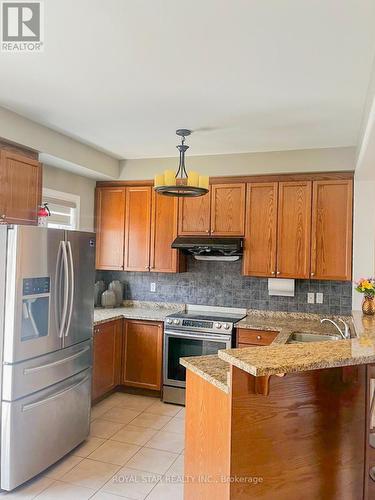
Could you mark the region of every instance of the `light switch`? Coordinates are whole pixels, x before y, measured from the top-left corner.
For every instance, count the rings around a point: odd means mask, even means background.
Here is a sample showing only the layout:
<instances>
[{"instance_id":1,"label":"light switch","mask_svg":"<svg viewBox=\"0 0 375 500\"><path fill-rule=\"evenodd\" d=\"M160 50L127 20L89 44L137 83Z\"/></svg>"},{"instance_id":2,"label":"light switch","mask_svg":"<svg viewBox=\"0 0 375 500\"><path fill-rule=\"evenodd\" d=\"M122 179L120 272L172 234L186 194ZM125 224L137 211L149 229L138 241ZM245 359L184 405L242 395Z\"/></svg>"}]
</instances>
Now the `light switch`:
<instances>
[{"instance_id":1,"label":"light switch","mask_svg":"<svg viewBox=\"0 0 375 500\"><path fill-rule=\"evenodd\" d=\"M310 304L314 304L315 302L315 298L314 293L308 293L307 296L307 302Z\"/></svg>"},{"instance_id":2,"label":"light switch","mask_svg":"<svg viewBox=\"0 0 375 500\"><path fill-rule=\"evenodd\" d=\"M156 283L152 282L151 284L150 282L150 291L152 292L156 292Z\"/></svg>"},{"instance_id":3,"label":"light switch","mask_svg":"<svg viewBox=\"0 0 375 500\"><path fill-rule=\"evenodd\" d=\"M323 293L316 293L316 303L319 304L323 304Z\"/></svg>"}]
</instances>

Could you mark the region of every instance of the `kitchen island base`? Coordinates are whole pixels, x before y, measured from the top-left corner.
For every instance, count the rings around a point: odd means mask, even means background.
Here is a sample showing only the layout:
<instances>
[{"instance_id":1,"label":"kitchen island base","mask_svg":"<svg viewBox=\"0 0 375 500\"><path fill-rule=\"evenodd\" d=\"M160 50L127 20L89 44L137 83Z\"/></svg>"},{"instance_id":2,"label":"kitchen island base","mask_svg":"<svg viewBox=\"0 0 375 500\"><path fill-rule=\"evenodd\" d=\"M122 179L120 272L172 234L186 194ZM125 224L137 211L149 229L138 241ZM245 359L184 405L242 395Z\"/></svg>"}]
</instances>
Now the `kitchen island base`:
<instances>
[{"instance_id":1,"label":"kitchen island base","mask_svg":"<svg viewBox=\"0 0 375 500\"><path fill-rule=\"evenodd\" d=\"M287 374L283 376L256 377L232 365L229 372L227 392L190 369L187 364L185 473L185 500L246 500L250 499L277 500L357 500L364 499L365 460L367 377L367 365L323 369Z\"/></svg>"}]
</instances>

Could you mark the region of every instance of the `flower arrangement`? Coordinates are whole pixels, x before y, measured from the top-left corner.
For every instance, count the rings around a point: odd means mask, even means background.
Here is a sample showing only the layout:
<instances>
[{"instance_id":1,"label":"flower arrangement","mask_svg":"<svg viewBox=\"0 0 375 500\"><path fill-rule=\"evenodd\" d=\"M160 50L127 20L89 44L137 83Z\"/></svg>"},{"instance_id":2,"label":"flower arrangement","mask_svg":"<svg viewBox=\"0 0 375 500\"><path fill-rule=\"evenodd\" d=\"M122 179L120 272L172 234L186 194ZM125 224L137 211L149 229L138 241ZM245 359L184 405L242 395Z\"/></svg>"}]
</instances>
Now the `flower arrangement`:
<instances>
[{"instance_id":1,"label":"flower arrangement","mask_svg":"<svg viewBox=\"0 0 375 500\"><path fill-rule=\"evenodd\" d=\"M364 293L364 299L362 305L362 310L364 314L373 316L375 313L375 278L361 278L357 283L356 281L356 286L355 290L360 293Z\"/></svg>"},{"instance_id":2,"label":"flower arrangement","mask_svg":"<svg viewBox=\"0 0 375 500\"><path fill-rule=\"evenodd\" d=\"M365 297L370 298L371 298L375 297L375 278L361 278L357 283L356 281L356 286L355 290L360 293L363 293Z\"/></svg>"}]
</instances>

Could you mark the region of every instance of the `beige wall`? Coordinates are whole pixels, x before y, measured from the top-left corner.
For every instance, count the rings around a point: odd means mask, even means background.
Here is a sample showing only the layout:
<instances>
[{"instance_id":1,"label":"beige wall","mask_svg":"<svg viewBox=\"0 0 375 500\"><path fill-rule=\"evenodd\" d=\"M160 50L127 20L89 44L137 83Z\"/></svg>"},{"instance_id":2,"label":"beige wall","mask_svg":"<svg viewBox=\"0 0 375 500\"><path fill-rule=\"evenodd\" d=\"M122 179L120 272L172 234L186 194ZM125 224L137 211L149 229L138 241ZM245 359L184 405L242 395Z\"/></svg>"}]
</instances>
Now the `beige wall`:
<instances>
[{"instance_id":1,"label":"beige wall","mask_svg":"<svg viewBox=\"0 0 375 500\"><path fill-rule=\"evenodd\" d=\"M94 225L94 198L96 181L92 179L78 175L56 168L44 164L43 169L43 187L80 196L80 230L85 231L93 231Z\"/></svg>"},{"instance_id":2,"label":"beige wall","mask_svg":"<svg viewBox=\"0 0 375 500\"><path fill-rule=\"evenodd\" d=\"M187 156L186 162L187 168L197 170L201 173L212 176L229 175L242 175L305 172L314 172L348 170L354 170L356 150L353 146L344 148L334 148L273 152L201 156ZM155 174L166 169L177 170L178 160L176 151L176 157L170 158L159 158L128 160L120 161L121 168L120 179L129 180L140 180L153 178Z\"/></svg>"},{"instance_id":3,"label":"beige wall","mask_svg":"<svg viewBox=\"0 0 375 500\"><path fill-rule=\"evenodd\" d=\"M86 171L92 175L98 174L102 177L115 178L119 175L119 161L112 157L94 148L28 119L4 108L0 107L0 137L9 141L29 147L52 159L56 159L69 165L73 168L80 168Z\"/></svg>"}]
</instances>

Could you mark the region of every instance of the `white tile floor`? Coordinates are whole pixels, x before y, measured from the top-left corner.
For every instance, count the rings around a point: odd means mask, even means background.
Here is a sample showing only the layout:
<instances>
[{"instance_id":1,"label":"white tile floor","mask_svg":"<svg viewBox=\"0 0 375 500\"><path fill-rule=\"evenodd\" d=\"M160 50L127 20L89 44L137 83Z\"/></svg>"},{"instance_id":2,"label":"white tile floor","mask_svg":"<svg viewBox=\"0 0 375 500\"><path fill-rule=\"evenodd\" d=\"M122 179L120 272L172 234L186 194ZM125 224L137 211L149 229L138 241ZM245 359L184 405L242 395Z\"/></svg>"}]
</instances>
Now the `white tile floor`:
<instances>
[{"instance_id":1,"label":"white tile floor","mask_svg":"<svg viewBox=\"0 0 375 500\"><path fill-rule=\"evenodd\" d=\"M181 480L183 473L184 429L184 409L177 406L165 404L154 398L120 393L115 393L93 407L91 433L87 441L42 474L12 492L0 494L1 497L29 500L33 499L56 500L83 500L87 499L104 500L119 500L123 499L136 500L183 500L183 484Z\"/></svg>"}]
</instances>

